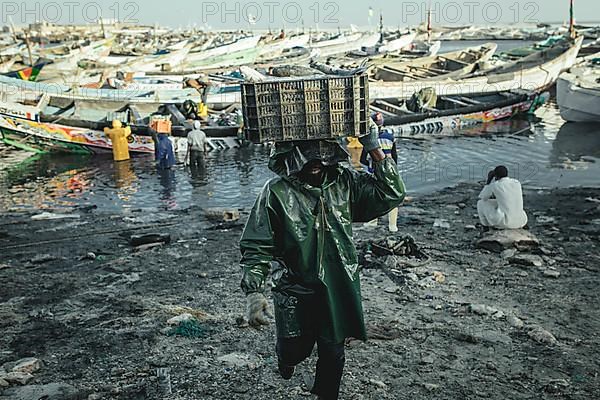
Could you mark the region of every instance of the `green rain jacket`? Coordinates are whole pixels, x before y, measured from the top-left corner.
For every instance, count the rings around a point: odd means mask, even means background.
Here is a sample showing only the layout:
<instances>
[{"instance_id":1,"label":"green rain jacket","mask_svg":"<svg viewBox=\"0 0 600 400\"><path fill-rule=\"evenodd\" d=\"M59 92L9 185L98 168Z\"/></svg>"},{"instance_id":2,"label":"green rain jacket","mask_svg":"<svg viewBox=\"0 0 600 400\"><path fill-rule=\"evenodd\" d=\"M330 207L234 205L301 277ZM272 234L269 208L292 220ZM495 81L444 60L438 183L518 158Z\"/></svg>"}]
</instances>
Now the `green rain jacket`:
<instances>
[{"instance_id":1,"label":"green rain jacket","mask_svg":"<svg viewBox=\"0 0 600 400\"><path fill-rule=\"evenodd\" d=\"M320 311L326 320L315 334L338 344L348 337L366 340L366 335L361 300L357 253L352 240L352 222L366 222L386 214L401 203L405 195L405 187L394 162L390 158L374 163L374 174L362 173L340 166L326 168L322 187L314 187L302 182L294 175L287 176L281 153L270 156L269 168L279 175L265 184L252 209L240 241L242 255L241 264L243 275L241 286L244 293L263 292L272 261L274 266L272 273L275 314L278 337L293 337L305 334L306 318L311 319L311 314ZM320 304L308 303L312 309L303 311L304 319L298 316L297 309L310 294L320 292Z\"/></svg>"}]
</instances>

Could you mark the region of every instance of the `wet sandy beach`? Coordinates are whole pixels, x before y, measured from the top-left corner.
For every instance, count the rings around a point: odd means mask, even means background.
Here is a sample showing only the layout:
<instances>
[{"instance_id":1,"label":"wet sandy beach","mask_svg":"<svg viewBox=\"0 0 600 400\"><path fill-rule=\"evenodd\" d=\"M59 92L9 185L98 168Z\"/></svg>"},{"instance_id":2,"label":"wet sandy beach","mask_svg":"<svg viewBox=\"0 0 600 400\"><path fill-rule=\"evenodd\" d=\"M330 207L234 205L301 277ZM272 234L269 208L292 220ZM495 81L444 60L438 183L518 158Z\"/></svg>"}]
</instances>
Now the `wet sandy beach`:
<instances>
[{"instance_id":1,"label":"wet sandy beach","mask_svg":"<svg viewBox=\"0 0 600 400\"><path fill-rule=\"evenodd\" d=\"M306 399L315 357L301 365L291 381L283 381L276 373L273 324L260 332L244 325L243 295L239 289L238 242L247 210L241 210L241 220L226 224L206 219L204 211L197 207L155 213L133 209L126 213L113 214L90 207L77 207L56 220L32 219L39 211L0 214L0 364L7 368L23 357L36 357L42 364L26 378L26 385L0 389L0 399L19 399L36 390L55 390L60 399ZM356 229L355 240L362 250L368 241L413 236L419 248L432 258L426 265L409 267L392 259L366 254L362 275L365 316L370 338L367 342L349 341L341 399L595 399L600 392L599 332L599 279L600 189L525 190L525 204L530 219L529 230L540 242L536 247L498 253L475 246L482 233L475 226L475 198L480 186L466 184L416 198L401 208L398 234L389 234L385 220L374 230ZM134 249L127 240L130 235L151 232L170 233L171 243L160 246ZM188 312L196 322L194 335L179 336L166 321ZM165 380L156 378L158 368L168 368L172 395L165 395ZM447 220L449 228L432 227L439 218Z\"/></svg>"}]
</instances>

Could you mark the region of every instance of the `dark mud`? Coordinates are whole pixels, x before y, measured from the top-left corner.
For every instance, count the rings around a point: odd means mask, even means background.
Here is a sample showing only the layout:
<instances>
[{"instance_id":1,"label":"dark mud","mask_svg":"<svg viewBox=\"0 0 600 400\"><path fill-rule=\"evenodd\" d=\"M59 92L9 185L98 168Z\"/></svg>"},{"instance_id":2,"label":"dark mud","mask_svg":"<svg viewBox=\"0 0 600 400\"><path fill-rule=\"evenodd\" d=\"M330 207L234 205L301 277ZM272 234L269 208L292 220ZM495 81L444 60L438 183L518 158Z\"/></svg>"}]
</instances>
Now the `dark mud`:
<instances>
[{"instance_id":1,"label":"dark mud","mask_svg":"<svg viewBox=\"0 0 600 400\"><path fill-rule=\"evenodd\" d=\"M243 325L244 298L239 289L238 244L242 224L219 224L207 220L198 207L182 211L152 214L134 210L124 215L103 214L91 209L74 209L79 218L35 221L25 213L0 215L0 365L26 357L37 357L44 363L29 385L61 382L74 386L80 399L300 399L309 396L306 390L313 372L314 358L302 364L291 381L283 381L277 376L274 354L274 326L258 331ZM475 247L481 233L474 225L476 186L464 185L409 202L401 210L398 234L388 234L385 220L375 230L357 229L355 237L362 248L368 240L413 235L419 247L431 257L431 262L422 266L405 268L368 255L362 278L365 315L371 339L367 342L349 341L341 399L600 399L600 345L599 277L600 189L565 189L550 191L527 191L525 200L530 220L529 229L541 241L540 247L520 252L537 255L542 266L520 265L510 261L515 255L494 253ZM185 311L199 316L204 337L194 338L168 335L167 320ZM135 252L127 241L127 236L147 232L171 233L172 243ZM155 375L158 368L170 368L171 395L164 395ZM542 329L557 341L536 341L532 332ZM16 384L5 390L0 399L15 398ZM448 220L449 228L432 227L439 217Z\"/></svg>"}]
</instances>

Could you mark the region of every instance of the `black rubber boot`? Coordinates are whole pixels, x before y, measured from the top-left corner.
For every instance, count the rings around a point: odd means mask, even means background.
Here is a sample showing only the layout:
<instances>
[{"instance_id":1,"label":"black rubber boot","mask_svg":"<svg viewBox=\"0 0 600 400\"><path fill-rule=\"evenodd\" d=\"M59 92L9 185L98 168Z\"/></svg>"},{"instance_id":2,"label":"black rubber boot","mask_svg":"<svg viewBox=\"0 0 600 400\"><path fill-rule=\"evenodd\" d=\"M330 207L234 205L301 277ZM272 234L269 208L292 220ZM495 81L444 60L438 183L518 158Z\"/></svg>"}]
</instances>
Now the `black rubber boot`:
<instances>
[{"instance_id":1,"label":"black rubber boot","mask_svg":"<svg viewBox=\"0 0 600 400\"><path fill-rule=\"evenodd\" d=\"M278 370L280 374L283 379L288 380L293 376L296 367L283 365L280 363L278 363Z\"/></svg>"}]
</instances>

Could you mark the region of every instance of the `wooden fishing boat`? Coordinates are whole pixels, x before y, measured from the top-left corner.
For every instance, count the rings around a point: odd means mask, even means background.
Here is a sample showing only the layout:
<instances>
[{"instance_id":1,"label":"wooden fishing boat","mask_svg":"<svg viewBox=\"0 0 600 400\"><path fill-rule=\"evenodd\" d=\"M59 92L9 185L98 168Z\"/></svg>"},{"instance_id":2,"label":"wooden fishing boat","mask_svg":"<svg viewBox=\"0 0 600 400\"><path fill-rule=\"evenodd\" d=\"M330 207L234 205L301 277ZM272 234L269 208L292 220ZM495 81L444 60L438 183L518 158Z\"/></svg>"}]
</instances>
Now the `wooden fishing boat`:
<instances>
[{"instance_id":1,"label":"wooden fishing boat","mask_svg":"<svg viewBox=\"0 0 600 400\"><path fill-rule=\"evenodd\" d=\"M2 57L0 63L0 73L6 73L11 71L13 66L17 60L17 58L15 57Z\"/></svg>"},{"instance_id":2,"label":"wooden fishing boat","mask_svg":"<svg viewBox=\"0 0 600 400\"><path fill-rule=\"evenodd\" d=\"M412 44L417 34L416 32L410 32L403 34L399 33L391 38L387 38L385 42L380 41L371 47L362 47L361 49L348 52L347 56L353 58L360 58L369 57L370 59L382 57L388 54L397 53L402 49Z\"/></svg>"},{"instance_id":3,"label":"wooden fishing boat","mask_svg":"<svg viewBox=\"0 0 600 400\"><path fill-rule=\"evenodd\" d=\"M541 41L525 46L503 51L495 55L495 57L501 60L508 61L515 61L521 59L525 57L539 52L550 48L557 43L563 41L563 36L551 36Z\"/></svg>"},{"instance_id":4,"label":"wooden fishing boat","mask_svg":"<svg viewBox=\"0 0 600 400\"><path fill-rule=\"evenodd\" d=\"M24 67L17 70L12 71L2 74L3 76L22 80L27 81L35 82L43 68L52 61L41 59L33 65Z\"/></svg>"},{"instance_id":5,"label":"wooden fishing boat","mask_svg":"<svg viewBox=\"0 0 600 400\"><path fill-rule=\"evenodd\" d=\"M68 55L51 58L53 62L45 67L40 75L39 80L44 80L53 78L57 76L71 76L73 72L78 69L78 63L84 59L97 59L108 55L114 39L110 38L92 42L87 45L71 51Z\"/></svg>"},{"instance_id":6,"label":"wooden fishing boat","mask_svg":"<svg viewBox=\"0 0 600 400\"><path fill-rule=\"evenodd\" d=\"M85 121L48 115L44 115L38 107L4 103L0 102L0 140L8 145L34 152L59 152L93 154L111 153L112 149L112 143L103 132L103 128L112 125L107 121ZM239 147L240 143L237 138L238 126L226 126L222 127L202 127L207 134L208 143L211 148L216 149ZM129 143L129 151L133 154L154 154L154 144L151 133L148 129L147 120L131 125L132 131L131 139ZM169 137L174 143L176 149L187 146L186 134L191 128L186 126L173 126L173 135Z\"/></svg>"},{"instance_id":7,"label":"wooden fishing boat","mask_svg":"<svg viewBox=\"0 0 600 400\"><path fill-rule=\"evenodd\" d=\"M305 47L310 39L310 34L299 34L301 35L287 36L282 39L276 39L272 41L264 43L264 44L259 50L259 60L268 58L272 58L281 55L285 51L297 47Z\"/></svg>"},{"instance_id":8,"label":"wooden fishing boat","mask_svg":"<svg viewBox=\"0 0 600 400\"><path fill-rule=\"evenodd\" d=\"M572 122L589 122L593 121L600 122L600 53L587 57L579 64L559 76L557 83L556 96L561 116L564 120Z\"/></svg>"},{"instance_id":9,"label":"wooden fishing boat","mask_svg":"<svg viewBox=\"0 0 600 400\"><path fill-rule=\"evenodd\" d=\"M325 39L319 40L313 40L312 35L308 45L308 46L312 48L320 48L336 46L340 45L344 45L350 42L359 40L363 35L362 33L358 32L352 32L350 33L340 33L331 37Z\"/></svg>"},{"instance_id":10,"label":"wooden fishing boat","mask_svg":"<svg viewBox=\"0 0 600 400\"><path fill-rule=\"evenodd\" d=\"M372 47L379 41L380 35L379 33L367 34L359 33L357 34L353 34L342 36L345 40L338 38L327 41L324 43L317 42L309 45L311 48L315 48L319 50L319 57L327 57L338 54L346 53L353 50L357 50L366 47ZM325 44L327 42L334 42L334 44Z\"/></svg>"},{"instance_id":11,"label":"wooden fishing boat","mask_svg":"<svg viewBox=\"0 0 600 400\"><path fill-rule=\"evenodd\" d=\"M117 70L123 72L137 72L135 73L146 72L171 71L181 67L194 44L188 44L188 40L185 40L180 43L175 44L173 49L157 52L153 54L145 55L134 57L118 57L112 56L100 57L92 59L82 59L78 64L81 68L88 69L108 69Z\"/></svg>"},{"instance_id":12,"label":"wooden fishing boat","mask_svg":"<svg viewBox=\"0 0 600 400\"><path fill-rule=\"evenodd\" d=\"M67 108L74 104L81 112L89 111L90 112L97 111L103 114L117 110L128 104L136 105L142 114L148 115L156 111L159 106L164 103L180 104L187 100L200 101L202 95L195 89L191 88L172 90L161 90L145 91L138 89L126 90L73 87L56 83L48 84L37 82L31 82L0 76L0 99L5 102L19 103L25 100L36 103L41 96L45 95L60 108Z\"/></svg>"},{"instance_id":13,"label":"wooden fishing boat","mask_svg":"<svg viewBox=\"0 0 600 400\"><path fill-rule=\"evenodd\" d=\"M487 43L480 46L472 47L461 50L399 63L391 63L375 67L372 72L373 79L391 82L417 81L432 79L438 79L464 75L472 72L481 65L482 62L489 60L496 51L497 45L493 43Z\"/></svg>"},{"instance_id":14,"label":"wooden fishing boat","mask_svg":"<svg viewBox=\"0 0 600 400\"><path fill-rule=\"evenodd\" d=\"M573 40L565 38L551 47L525 57L515 62L461 76L452 77L431 78L426 80L400 81L395 82L375 81L369 84L370 99L385 98L410 98L412 94L426 87L432 87L438 94L447 95L466 93L485 93L519 89L519 88L539 91L554 85L560 73L573 66L582 43L583 38L579 37Z\"/></svg>"},{"instance_id":15,"label":"wooden fishing boat","mask_svg":"<svg viewBox=\"0 0 600 400\"><path fill-rule=\"evenodd\" d=\"M258 56L260 50L258 44L261 38L260 34L244 38L229 44L199 51L200 52L190 52L186 58L184 65L185 68L190 69L212 68L230 66L235 66L253 62Z\"/></svg>"},{"instance_id":16,"label":"wooden fishing boat","mask_svg":"<svg viewBox=\"0 0 600 400\"><path fill-rule=\"evenodd\" d=\"M311 59L319 57L319 49L314 49L302 47L297 47L283 50L277 57L269 58L260 58L252 65L266 68L285 65L289 65L308 64Z\"/></svg>"},{"instance_id":17,"label":"wooden fishing boat","mask_svg":"<svg viewBox=\"0 0 600 400\"><path fill-rule=\"evenodd\" d=\"M397 137L405 138L424 139L433 137L462 135L466 129L478 124L511 118L519 114L531 113L541 106L548 97L547 93L539 94L532 91L517 90L501 92L439 96L434 105L421 108L416 112L408 110L406 101L395 99L381 99L371 102L371 110L381 112L384 116L385 128Z\"/></svg>"},{"instance_id":18,"label":"wooden fishing boat","mask_svg":"<svg viewBox=\"0 0 600 400\"><path fill-rule=\"evenodd\" d=\"M403 48L399 54L402 57L412 58L423 57L432 57L437 55L441 47L441 41L429 41L419 40L417 41L413 41L409 47Z\"/></svg>"},{"instance_id":19,"label":"wooden fishing boat","mask_svg":"<svg viewBox=\"0 0 600 400\"><path fill-rule=\"evenodd\" d=\"M39 122L39 111L38 107L0 103L0 139L8 145L34 152L56 151L61 152L95 154L112 152L112 142L106 136L103 131L72 127L59 124ZM154 146L151 136L132 135L133 140L129 145L129 150L132 154L141 153L154 154Z\"/></svg>"}]
</instances>

